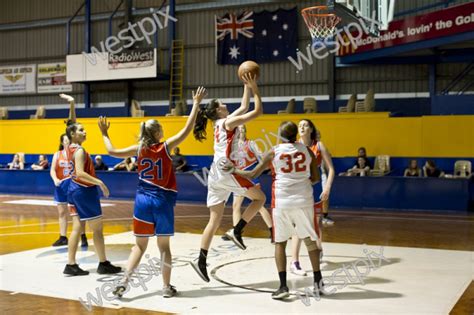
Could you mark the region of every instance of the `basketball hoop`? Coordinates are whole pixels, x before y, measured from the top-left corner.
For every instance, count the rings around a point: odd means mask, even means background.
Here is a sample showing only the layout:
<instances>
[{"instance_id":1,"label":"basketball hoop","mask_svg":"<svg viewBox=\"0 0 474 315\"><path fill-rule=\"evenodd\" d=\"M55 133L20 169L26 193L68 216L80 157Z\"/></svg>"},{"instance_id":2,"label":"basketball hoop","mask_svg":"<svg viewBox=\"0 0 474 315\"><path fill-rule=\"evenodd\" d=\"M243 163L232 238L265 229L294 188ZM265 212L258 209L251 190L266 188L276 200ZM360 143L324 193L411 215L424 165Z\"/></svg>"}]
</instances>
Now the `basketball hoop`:
<instances>
[{"instance_id":1,"label":"basketball hoop","mask_svg":"<svg viewBox=\"0 0 474 315\"><path fill-rule=\"evenodd\" d=\"M311 34L314 43L319 42L323 42L327 37L332 38L336 32L336 28L337 24L341 21L340 17L332 13L322 13L327 11L329 6L315 6L313 7L309 7L302 10L301 13L308 28Z\"/></svg>"}]
</instances>

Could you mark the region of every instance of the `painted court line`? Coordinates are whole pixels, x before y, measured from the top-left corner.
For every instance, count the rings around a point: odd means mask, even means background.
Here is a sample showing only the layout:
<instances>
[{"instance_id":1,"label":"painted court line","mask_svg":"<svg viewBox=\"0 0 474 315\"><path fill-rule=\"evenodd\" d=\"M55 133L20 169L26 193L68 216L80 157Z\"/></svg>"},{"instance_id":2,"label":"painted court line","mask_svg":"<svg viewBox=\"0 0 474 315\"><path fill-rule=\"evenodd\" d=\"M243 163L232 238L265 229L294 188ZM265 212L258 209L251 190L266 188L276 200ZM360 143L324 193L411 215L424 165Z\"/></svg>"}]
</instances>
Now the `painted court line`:
<instances>
[{"instance_id":1,"label":"painted court line","mask_svg":"<svg viewBox=\"0 0 474 315\"><path fill-rule=\"evenodd\" d=\"M2 203L11 204L16 204L29 205L48 206L56 206L56 203L52 200L31 199L22 199L20 200L5 201ZM103 207L107 207L114 206L114 204L108 203L101 203L102 208Z\"/></svg>"}]
</instances>

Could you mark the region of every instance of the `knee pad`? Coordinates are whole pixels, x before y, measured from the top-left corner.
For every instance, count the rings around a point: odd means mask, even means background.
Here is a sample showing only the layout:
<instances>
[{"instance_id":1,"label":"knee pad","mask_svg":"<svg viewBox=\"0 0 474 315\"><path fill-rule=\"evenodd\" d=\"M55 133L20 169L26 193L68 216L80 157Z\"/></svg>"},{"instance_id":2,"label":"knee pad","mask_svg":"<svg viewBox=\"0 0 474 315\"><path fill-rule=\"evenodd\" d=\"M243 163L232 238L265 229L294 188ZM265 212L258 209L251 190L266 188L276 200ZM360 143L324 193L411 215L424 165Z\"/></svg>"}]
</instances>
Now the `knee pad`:
<instances>
[{"instance_id":1,"label":"knee pad","mask_svg":"<svg viewBox=\"0 0 474 315\"><path fill-rule=\"evenodd\" d=\"M308 237L303 240L306 246L308 251L314 251L319 249L315 241L313 241Z\"/></svg>"}]
</instances>

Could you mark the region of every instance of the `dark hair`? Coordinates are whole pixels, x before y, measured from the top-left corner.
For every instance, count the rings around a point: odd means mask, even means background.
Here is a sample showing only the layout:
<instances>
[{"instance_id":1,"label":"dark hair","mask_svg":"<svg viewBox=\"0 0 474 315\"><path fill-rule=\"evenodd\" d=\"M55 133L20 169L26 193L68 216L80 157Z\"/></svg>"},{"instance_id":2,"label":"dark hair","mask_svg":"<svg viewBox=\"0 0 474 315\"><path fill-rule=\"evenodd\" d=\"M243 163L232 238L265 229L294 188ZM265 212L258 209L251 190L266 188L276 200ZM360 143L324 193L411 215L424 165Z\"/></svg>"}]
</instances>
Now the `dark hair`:
<instances>
[{"instance_id":1,"label":"dark hair","mask_svg":"<svg viewBox=\"0 0 474 315\"><path fill-rule=\"evenodd\" d=\"M317 139L317 135L318 131L316 127L312 121L308 119L302 119L302 121L306 121L312 130L310 137L312 141L318 140Z\"/></svg>"},{"instance_id":2,"label":"dark hair","mask_svg":"<svg viewBox=\"0 0 474 315\"><path fill-rule=\"evenodd\" d=\"M292 143L296 142L298 132L298 128L296 124L290 121L286 121L281 123L279 128L280 130L280 136L283 138L288 140L288 142Z\"/></svg>"},{"instance_id":3,"label":"dark hair","mask_svg":"<svg viewBox=\"0 0 474 315\"><path fill-rule=\"evenodd\" d=\"M432 160L427 160L426 164L427 163L430 167L436 168L436 165L434 161Z\"/></svg>"},{"instance_id":4,"label":"dark hair","mask_svg":"<svg viewBox=\"0 0 474 315\"><path fill-rule=\"evenodd\" d=\"M63 141L63 137L68 135L66 133L62 133L59 139L60 146L59 144L59 151L62 151L64 148Z\"/></svg>"},{"instance_id":5,"label":"dark hair","mask_svg":"<svg viewBox=\"0 0 474 315\"><path fill-rule=\"evenodd\" d=\"M358 151L363 150L365 154L363 157L366 157L367 156L366 149L365 147L360 147L358 150Z\"/></svg>"},{"instance_id":6,"label":"dark hair","mask_svg":"<svg viewBox=\"0 0 474 315\"><path fill-rule=\"evenodd\" d=\"M68 125L66 129L66 134L69 140L71 141L72 139L72 134L77 131L78 127L81 124L77 123L73 123L69 125Z\"/></svg>"},{"instance_id":7,"label":"dark hair","mask_svg":"<svg viewBox=\"0 0 474 315\"><path fill-rule=\"evenodd\" d=\"M362 156L358 156L358 159L360 159L360 158L364 160L365 166L366 168L368 165L368 160L367 158ZM357 160L357 166L361 166L359 164L359 160Z\"/></svg>"},{"instance_id":8,"label":"dark hair","mask_svg":"<svg viewBox=\"0 0 474 315\"><path fill-rule=\"evenodd\" d=\"M208 118L213 121L218 120L217 113L217 109L219 106L219 101L216 99L212 99L210 102L200 109L197 115L196 122L193 132L195 139L201 142L206 139L207 131L206 133L207 123Z\"/></svg>"},{"instance_id":9,"label":"dark hair","mask_svg":"<svg viewBox=\"0 0 474 315\"><path fill-rule=\"evenodd\" d=\"M69 119L65 121L65 123L67 127L75 123L75 121L71 119Z\"/></svg>"}]
</instances>

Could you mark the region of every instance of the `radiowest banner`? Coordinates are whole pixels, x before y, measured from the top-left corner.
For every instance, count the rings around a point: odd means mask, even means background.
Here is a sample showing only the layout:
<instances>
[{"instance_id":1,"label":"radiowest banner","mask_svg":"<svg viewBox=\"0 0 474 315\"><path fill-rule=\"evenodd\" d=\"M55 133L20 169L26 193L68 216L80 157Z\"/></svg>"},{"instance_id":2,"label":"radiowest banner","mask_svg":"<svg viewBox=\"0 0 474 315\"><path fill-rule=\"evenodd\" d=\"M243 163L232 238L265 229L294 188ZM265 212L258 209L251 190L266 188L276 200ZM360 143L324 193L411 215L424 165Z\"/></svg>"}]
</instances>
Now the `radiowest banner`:
<instances>
[{"instance_id":1,"label":"radiowest banner","mask_svg":"<svg viewBox=\"0 0 474 315\"><path fill-rule=\"evenodd\" d=\"M36 65L22 65L8 66L0 67L0 95L5 94L15 94L36 93Z\"/></svg>"},{"instance_id":2,"label":"radiowest banner","mask_svg":"<svg viewBox=\"0 0 474 315\"><path fill-rule=\"evenodd\" d=\"M38 93L49 93L68 92L72 92L72 85L67 83L66 76L67 71L66 67L66 63L53 63L49 64L39 64L38 68L37 87Z\"/></svg>"},{"instance_id":3,"label":"radiowest banner","mask_svg":"<svg viewBox=\"0 0 474 315\"><path fill-rule=\"evenodd\" d=\"M458 34L460 33L474 31L474 2L460 5L426 14L409 17L391 22L387 31L382 31L379 37L373 37L364 33L360 38L356 32L351 32L355 40L355 45L349 45L343 46L341 40L349 43L347 35L343 31L338 38L340 48L338 52L338 56L344 56L385 48L436 38ZM352 31L355 27L350 27Z\"/></svg>"}]
</instances>

